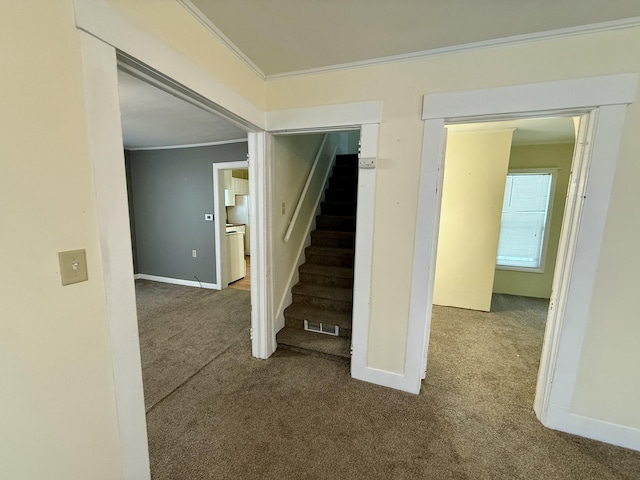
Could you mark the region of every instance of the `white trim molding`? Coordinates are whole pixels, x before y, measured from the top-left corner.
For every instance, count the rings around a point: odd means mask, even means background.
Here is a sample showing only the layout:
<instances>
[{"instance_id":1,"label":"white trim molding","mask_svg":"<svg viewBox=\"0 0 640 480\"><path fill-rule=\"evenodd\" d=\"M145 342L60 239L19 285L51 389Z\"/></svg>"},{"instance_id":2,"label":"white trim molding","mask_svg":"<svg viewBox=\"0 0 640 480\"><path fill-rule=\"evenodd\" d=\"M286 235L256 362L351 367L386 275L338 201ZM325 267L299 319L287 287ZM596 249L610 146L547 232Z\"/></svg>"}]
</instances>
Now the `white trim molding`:
<instances>
[{"instance_id":1,"label":"white trim molding","mask_svg":"<svg viewBox=\"0 0 640 480\"><path fill-rule=\"evenodd\" d=\"M632 28L640 26L640 17L633 17L624 19L552 30L548 31L513 36L444 47L364 60L300 70L267 75L265 79L269 80L345 70L415 60L443 55L496 48L580 35L621 29Z\"/></svg>"},{"instance_id":2,"label":"white trim molding","mask_svg":"<svg viewBox=\"0 0 640 480\"><path fill-rule=\"evenodd\" d=\"M640 452L640 429L580 415L571 412L567 407L551 404L549 407L545 421L541 422L547 427L556 430L600 441L622 447L635 450Z\"/></svg>"},{"instance_id":3,"label":"white trim molding","mask_svg":"<svg viewBox=\"0 0 640 480\"><path fill-rule=\"evenodd\" d=\"M106 321L108 325L113 373L114 390L123 473L122 478L126 480L150 480L150 471L139 342L130 229L125 169L123 154L119 105L116 54L114 49L85 32L80 32L79 36L82 56L87 119L89 155L92 166L95 188L97 221L106 307Z\"/></svg>"},{"instance_id":4,"label":"white trim molding","mask_svg":"<svg viewBox=\"0 0 640 480\"><path fill-rule=\"evenodd\" d=\"M574 414L571 410L582 348L590 312L590 302L583 301L592 297L597 267L627 105L635 100L638 80L636 73L548 82L469 91L425 95L423 117L425 124L416 227L405 375L419 390L420 378L419 365L425 371L431 317L433 278L439 221L444 156L446 144L446 123L469 122L487 118L498 120L556 115L580 115L579 136L575 152L554 278L554 284L541 358L534 409L541 422L548 427L615 444L616 433L625 432L621 441L632 448L639 446L637 431L624 426L617 426L598 419L588 419Z\"/></svg>"},{"instance_id":5,"label":"white trim molding","mask_svg":"<svg viewBox=\"0 0 640 480\"><path fill-rule=\"evenodd\" d=\"M357 128L361 125L370 124L377 124L381 123L382 101L369 101L341 104L270 111L266 112L266 129L271 132L292 133L307 129L317 131L321 129Z\"/></svg>"},{"instance_id":6,"label":"white trim molding","mask_svg":"<svg viewBox=\"0 0 640 480\"><path fill-rule=\"evenodd\" d=\"M245 138L241 139L209 142L193 144L189 144L173 145L165 146L143 147L125 147L125 150L132 151L159 150L192 148L223 145L239 143L246 143L248 140Z\"/></svg>"},{"instance_id":7,"label":"white trim molding","mask_svg":"<svg viewBox=\"0 0 640 480\"><path fill-rule=\"evenodd\" d=\"M135 280L139 279L152 281L170 284L179 285L198 288L209 289L214 289L218 290L217 285L210 283L187 280L153 275L139 273L134 275Z\"/></svg>"},{"instance_id":8,"label":"white trim molding","mask_svg":"<svg viewBox=\"0 0 640 480\"><path fill-rule=\"evenodd\" d=\"M216 239L215 243L216 275L216 283L214 284L216 289L222 289L227 288L228 284L226 273L227 271L227 256L226 241L222 241L226 236L226 213L223 177L219 172L223 170L246 169L250 166L247 161L235 161L233 162L226 162L212 163L213 173L214 227ZM253 214L250 218L251 224L249 225L250 231L257 228L255 216ZM255 254L253 260L255 262L259 260Z\"/></svg>"},{"instance_id":9,"label":"white trim molding","mask_svg":"<svg viewBox=\"0 0 640 480\"><path fill-rule=\"evenodd\" d=\"M267 78L266 74L238 47L197 7L189 0L176 0L180 4L229 49L233 53L249 68L263 80Z\"/></svg>"},{"instance_id":10,"label":"white trim molding","mask_svg":"<svg viewBox=\"0 0 640 480\"><path fill-rule=\"evenodd\" d=\"M450 122L472 122L479 116L485 117L515 114L522 116L524 112L532 112L536 115L547 110L581 109L606 105L629 104L635 100L638 80L638 73L621 74L547 82L446 93L439 93L424 95L422 120L442 118Z\"/></svg>"},{"instance_id":11,"label":"white trim molding","mask_svg":"<svg viewBox=\"0 0 640 480\"><path fill-rule=\"evenodd\" d=\"M105 0L74 0L76 27L88 33L151 68L210 101L221 109L221 114L228 112L254 126L259 130L264 129L264 111L235 91L225 83L190 60L151 34L140 28L122 13L113 7Z\"/></svg>"}]
</instances>

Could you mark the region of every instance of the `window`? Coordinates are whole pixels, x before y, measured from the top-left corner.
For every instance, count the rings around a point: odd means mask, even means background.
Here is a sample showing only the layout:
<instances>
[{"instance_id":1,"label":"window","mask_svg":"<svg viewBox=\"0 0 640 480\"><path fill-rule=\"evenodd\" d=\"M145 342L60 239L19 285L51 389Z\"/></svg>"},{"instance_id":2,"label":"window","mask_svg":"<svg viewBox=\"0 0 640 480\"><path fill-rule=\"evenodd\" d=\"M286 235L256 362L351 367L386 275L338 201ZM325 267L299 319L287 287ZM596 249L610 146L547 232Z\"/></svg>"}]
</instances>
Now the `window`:
<instances>
[{"instance_id":1,"label":"window","mask_svg":"<svg viewBox=\"0 0 640 480\"><path fill-rule=\"evenodd\" d=\"M543 272L551 205L551 194L554 185L555 171L551 170L510 170L507 176L505 192L502 212L498 251L496 263L499 268Z\"/></svg>"}]
</instances>

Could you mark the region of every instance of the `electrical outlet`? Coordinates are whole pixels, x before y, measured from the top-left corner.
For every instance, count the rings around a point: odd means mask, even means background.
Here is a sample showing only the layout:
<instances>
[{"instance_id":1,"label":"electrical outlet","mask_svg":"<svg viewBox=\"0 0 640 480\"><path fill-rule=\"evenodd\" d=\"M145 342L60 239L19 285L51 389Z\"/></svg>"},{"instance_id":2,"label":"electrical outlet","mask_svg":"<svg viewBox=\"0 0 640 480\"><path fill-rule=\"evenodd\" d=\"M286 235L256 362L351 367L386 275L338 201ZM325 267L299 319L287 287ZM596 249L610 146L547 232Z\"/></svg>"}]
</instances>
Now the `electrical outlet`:
<instances>
[{"instance_id":1,"label":"electrical outlet","mask_svg":"<svg viewBox=\"0 0 640 480\"><path fill-rule=\"evenodd\" d=\"M282 202L281 207L281 212L283 216L285 213L285 204L286 203Z\"/></svg>"},{"instance_id":2,"label":"electrical outlet","mask_svg":"<svg viewBox=\"0 0 640 480\"><path fill-rule=\"evenodd\" d=\"M195 258L197 257L197 250L193 249L195 250L192 250L192 257Z\"/></svg>"}]
</instances>

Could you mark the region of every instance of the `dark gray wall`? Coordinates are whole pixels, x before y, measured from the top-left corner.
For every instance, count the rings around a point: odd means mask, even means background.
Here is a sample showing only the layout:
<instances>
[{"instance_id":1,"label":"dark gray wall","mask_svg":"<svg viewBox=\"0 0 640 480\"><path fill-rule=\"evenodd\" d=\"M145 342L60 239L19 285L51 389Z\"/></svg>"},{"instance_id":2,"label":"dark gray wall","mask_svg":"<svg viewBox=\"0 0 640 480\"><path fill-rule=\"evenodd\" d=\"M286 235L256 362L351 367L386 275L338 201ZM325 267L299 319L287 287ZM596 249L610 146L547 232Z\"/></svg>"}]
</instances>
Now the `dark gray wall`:
<instances>
[{"instance_id":1,"label":"dark gray wall","mask_svg":"<svg viewBox=\"0 0 640 480\"><path fill-rule=\"evenodd\" d=\"M133 203L133 190L131 172L130 151L126 150L124 152L126 174L127 190L129 213L129 219L131 236L133 264L134 274L138 274L136 245L135 224L135 213Z\"/></svg>"},{"instance_id":2,"label":"dark gray wall","mask_svg":"<svg viewBox=\"0 0 640 480\"><path fill-rule=\"evenodd\" d=\"M214 222L204 220L205 213L213 213L213 163L246 160L247 142L226 145L164 150L128 151L131 181L130 189L133 199L135 261L139 273L194 281L198 278L202 282L215 283L215 239ZM197 258L192 258L192 252L197 249Z\"/></svg>"}]
</instances>

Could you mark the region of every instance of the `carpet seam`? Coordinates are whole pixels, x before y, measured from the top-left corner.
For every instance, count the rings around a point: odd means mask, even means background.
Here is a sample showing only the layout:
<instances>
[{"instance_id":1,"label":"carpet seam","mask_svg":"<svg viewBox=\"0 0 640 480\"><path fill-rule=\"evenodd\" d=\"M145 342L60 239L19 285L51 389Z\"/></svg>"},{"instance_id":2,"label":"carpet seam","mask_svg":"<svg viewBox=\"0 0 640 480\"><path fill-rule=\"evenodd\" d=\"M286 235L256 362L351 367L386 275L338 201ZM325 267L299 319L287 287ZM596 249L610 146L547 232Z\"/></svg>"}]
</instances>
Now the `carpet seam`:
<instances>
[{"instance_id":1,"label":"carpet seam","mask_svg":"<svg viewBox=\"0 0 640 480\"><path fill-rule=\"evenodd\" d=\"M163 397L151 405L145 412L146 415L157 406L184 386L185 385L205 368L215 360L228 351L234 344L231 344L217 354L211 358L203 365L191 375L188 377L181 383Z\"/></svg>"}]
</instances>

